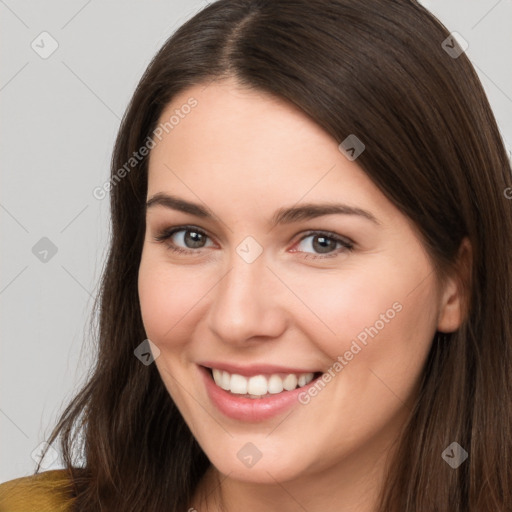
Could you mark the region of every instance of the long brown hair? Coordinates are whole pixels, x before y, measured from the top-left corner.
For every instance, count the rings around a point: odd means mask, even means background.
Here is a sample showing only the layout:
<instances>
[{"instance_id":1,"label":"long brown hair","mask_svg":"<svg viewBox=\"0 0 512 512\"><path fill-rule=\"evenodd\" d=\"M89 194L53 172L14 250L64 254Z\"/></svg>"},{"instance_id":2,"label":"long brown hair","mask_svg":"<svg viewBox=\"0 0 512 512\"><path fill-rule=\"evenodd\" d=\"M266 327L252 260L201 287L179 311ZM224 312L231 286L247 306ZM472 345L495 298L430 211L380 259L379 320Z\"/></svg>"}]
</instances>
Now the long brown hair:
<instances>
[{"instance_id":1,"label":"long brown hair","mask_svg":"<svg viewBox=\"0 0 512 512\"><path fill-rule=\"evenodd\" d=\"M462 239L467 236L472 246L472 264L466 286L469 310L463 325L453 334L436 333L424 371L419 397L405 426L378 510L382 512L495 512L509 510L512 505L512 263L512 216L506 190L512 191L511 173L506 151L481 83L466 55L448 51L449 31L419 3L405 0L221 0L212 3L182 25L166 42L145 71L123 118L113 153L111 199L112 238L98 297L97 361L86 384L62 414L49 440L50 444L60 435L63 456L75 489L75 511L183 511L210 462L193 437L167 391L154 364L145 366L134 355L134 349L146 338L138 300L137 278L145 230L145 203L147 191L147 158L143 159L119 180L119 171L154 132L163 109L175 95L189 86L234 76L242 86L271 93L298 106L339 142L354 133L366 146L356 162L388 198L416 225L440 277L453 269ZM440 455L454 441L469 453L468 459L455 470ZM452 39L449 48L459 48Z\"/></svg>"}]
</instances>

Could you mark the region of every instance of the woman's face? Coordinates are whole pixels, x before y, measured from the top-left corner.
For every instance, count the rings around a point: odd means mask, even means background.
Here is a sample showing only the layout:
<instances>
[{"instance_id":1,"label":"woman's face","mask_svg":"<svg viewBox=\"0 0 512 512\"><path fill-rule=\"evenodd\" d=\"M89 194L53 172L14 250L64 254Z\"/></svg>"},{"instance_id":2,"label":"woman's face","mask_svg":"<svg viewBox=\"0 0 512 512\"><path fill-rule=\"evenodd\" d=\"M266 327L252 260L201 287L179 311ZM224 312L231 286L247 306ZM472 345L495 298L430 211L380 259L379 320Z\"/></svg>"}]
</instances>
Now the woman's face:
<instances>
[{"instance_id":1,"label":"woman's face","mask_svg":"<svg viewBox=\"0 0 512 512\"><path fill-rule=\"evenodd\" d=\"M337 142L301 111L279 99L237 87L233 81L192 87L176 97L161 116L162 124L175 116L159 134L150 156L147 200L160 196L147 208L146 233L139 273L139 297L146 334L160 351L155 363L165 385L201 447L218 471L240 480L259 482L283 481L349 465L351 479L375 466L392 442L410 409L435 330L450 332L459 326L458 310L452 296L453 287L437 285L433 267L409 220L385 197L356 163L339 150ZM154 239L166 231L169 237L159 242ZM209 368L214 368L218 384L212 379Z\"/></svg>"}]
</instances>

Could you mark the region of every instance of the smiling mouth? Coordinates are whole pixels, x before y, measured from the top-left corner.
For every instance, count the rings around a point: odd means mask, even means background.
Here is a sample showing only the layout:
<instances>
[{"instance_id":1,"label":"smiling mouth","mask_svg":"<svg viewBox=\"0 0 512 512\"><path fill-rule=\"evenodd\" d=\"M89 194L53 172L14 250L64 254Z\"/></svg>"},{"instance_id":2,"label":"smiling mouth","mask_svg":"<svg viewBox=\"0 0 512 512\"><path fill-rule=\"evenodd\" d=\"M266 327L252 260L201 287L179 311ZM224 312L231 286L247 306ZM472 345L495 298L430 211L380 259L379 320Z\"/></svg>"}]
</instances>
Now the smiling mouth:
<instances>
[{"instance_id":1,"label":"smiling mouth","mask_svg":"<svg viewBox=\"0 0 512 512\"><path fill-rule=\"evenodd\" d=\"M322 375L322 372L296 373L280 373L264 375L260 374L249 377L214 368L204 367L209 373L215 384L222 389L234 395L245 398L259 399L268 397L303 387L307 385Z\"/></svg>"}]
</instances>

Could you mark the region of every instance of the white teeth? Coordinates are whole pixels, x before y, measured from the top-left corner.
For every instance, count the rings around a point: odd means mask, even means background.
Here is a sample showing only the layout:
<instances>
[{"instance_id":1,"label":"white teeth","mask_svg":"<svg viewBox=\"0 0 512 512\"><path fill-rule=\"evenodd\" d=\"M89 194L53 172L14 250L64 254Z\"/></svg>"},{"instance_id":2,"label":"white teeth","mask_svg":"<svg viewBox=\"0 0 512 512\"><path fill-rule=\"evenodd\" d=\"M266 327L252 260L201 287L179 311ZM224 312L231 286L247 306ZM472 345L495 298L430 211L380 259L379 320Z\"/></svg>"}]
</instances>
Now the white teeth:
<instances>
[{"instance_id":1,"label":"white teeth","mask_svg":"<svg viewBox=\"0 0 512 512\"><path fill-rule=\"evenodd\" d=\"M268 379L263 375L256 375L249 378L238 374L230 374L227 372L213 368L212 370L214 382L223 389L232 393L246 396L250 398L260 398L265 395L270 394L278 394L284 390L289 391L296 389L297 386L302 387L313 380L314 374L312 373L298 374L300 375L289 374L283 379L280 375L272 374Z\"/></svg>"},{"instance_id":2,"label":"white teeth","mask_svg":"<svg viewBox=\"0 0 512 512\"><path fill-rule=\"evenodd\" d=\"M212 371L214 380L220 387L220 384L222 380L222 374L223 372L217 369L213 368Z\"/></svg>"},{"instance_id":3,"label":"white teeth","mask_svg":"<svg viewBox=\"0 0 512 512\"><path fill-rule=\"evenodd\" d=\"M236 374L231 374L230 387L231 392L238 394L246 394L248 391L248 382L246 378L240 375Z\"/></svg>"},{"instance_id":4,"label":"white teeth","mask_svg":"<svg viewBox=\"0 0 512 512\"><path fill-rule=\"evenodd\" d=\"M297 387L298 381L297 377L293 374L290 374L284 379L283 384L284 389L288 390L289 391L294 389Z\"/></svg>"},{"instance_id":5,"label":"white teeth","mask_svg":"<svg viewBox=\"0 0 512 512\"><path fill-rule=\"evenodd\" d=\"M212 369L214 379L218 386L225 390L229 391L230 389L230 375L226 372L216 369Z\"/></svg>"},{"instance_id":6,"label":"white teeth","mask_svg":"<svg viewBox=\"0 0 512 512\"><path fill-rule=\"evenodd\" d=\"M278 376L276 375L272 375L268 381L268 392L272 394L274 394L279 393L283 391L283 383L282 379Z\"/></svg>"},{"instance_id":7,"label":"white teeth","mask_svg":"<svg viewBox=\"0 0 512 512\"><path fill-rule=\"evenodd\" d=\"M261 375L251 377L248 381L247 392L253 395L263 395L268 392L267 385L267 381L265 377Z\"/></svg>"}]
</instances>

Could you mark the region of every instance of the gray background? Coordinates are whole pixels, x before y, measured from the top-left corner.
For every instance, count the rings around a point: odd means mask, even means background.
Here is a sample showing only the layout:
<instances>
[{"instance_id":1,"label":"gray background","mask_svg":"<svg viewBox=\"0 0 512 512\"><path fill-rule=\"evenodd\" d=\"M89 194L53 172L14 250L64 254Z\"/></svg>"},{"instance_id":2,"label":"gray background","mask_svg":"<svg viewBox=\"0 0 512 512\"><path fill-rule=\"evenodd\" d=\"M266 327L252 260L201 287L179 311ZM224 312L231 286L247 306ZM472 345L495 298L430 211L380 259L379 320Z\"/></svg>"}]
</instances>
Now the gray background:
<instances>
[{"instance_id":1,"label":"gray background","mask_svg":"<svg viewBox=\"0 0 512 512\"><path fill-rule=\"evenodd\" d=\"M2 183L0 191L1 253L0 296L1 343L0 348L0 482L32 473L41 444L48 437L57 415L81 384L91 363L91 349L87 341L87 324L106 252L110 228L108 198L97 200L91 191L109 180L109 160L121 116L140 77L153 55L177 27L207 4L206 0L153 2L130 0L77 0L45 1L0 0L2 64L0 72ZM470 46L465 50L475 66L485 88L506 141L512 141L512 0L426 0L422 2L452 30L460 33ZM44 461L44 469L62 468L57 451ZM59 44L55 52L47 57L54 41ZM46 30L51 36L39 35Z\"/></svg>"}]
</instances>

